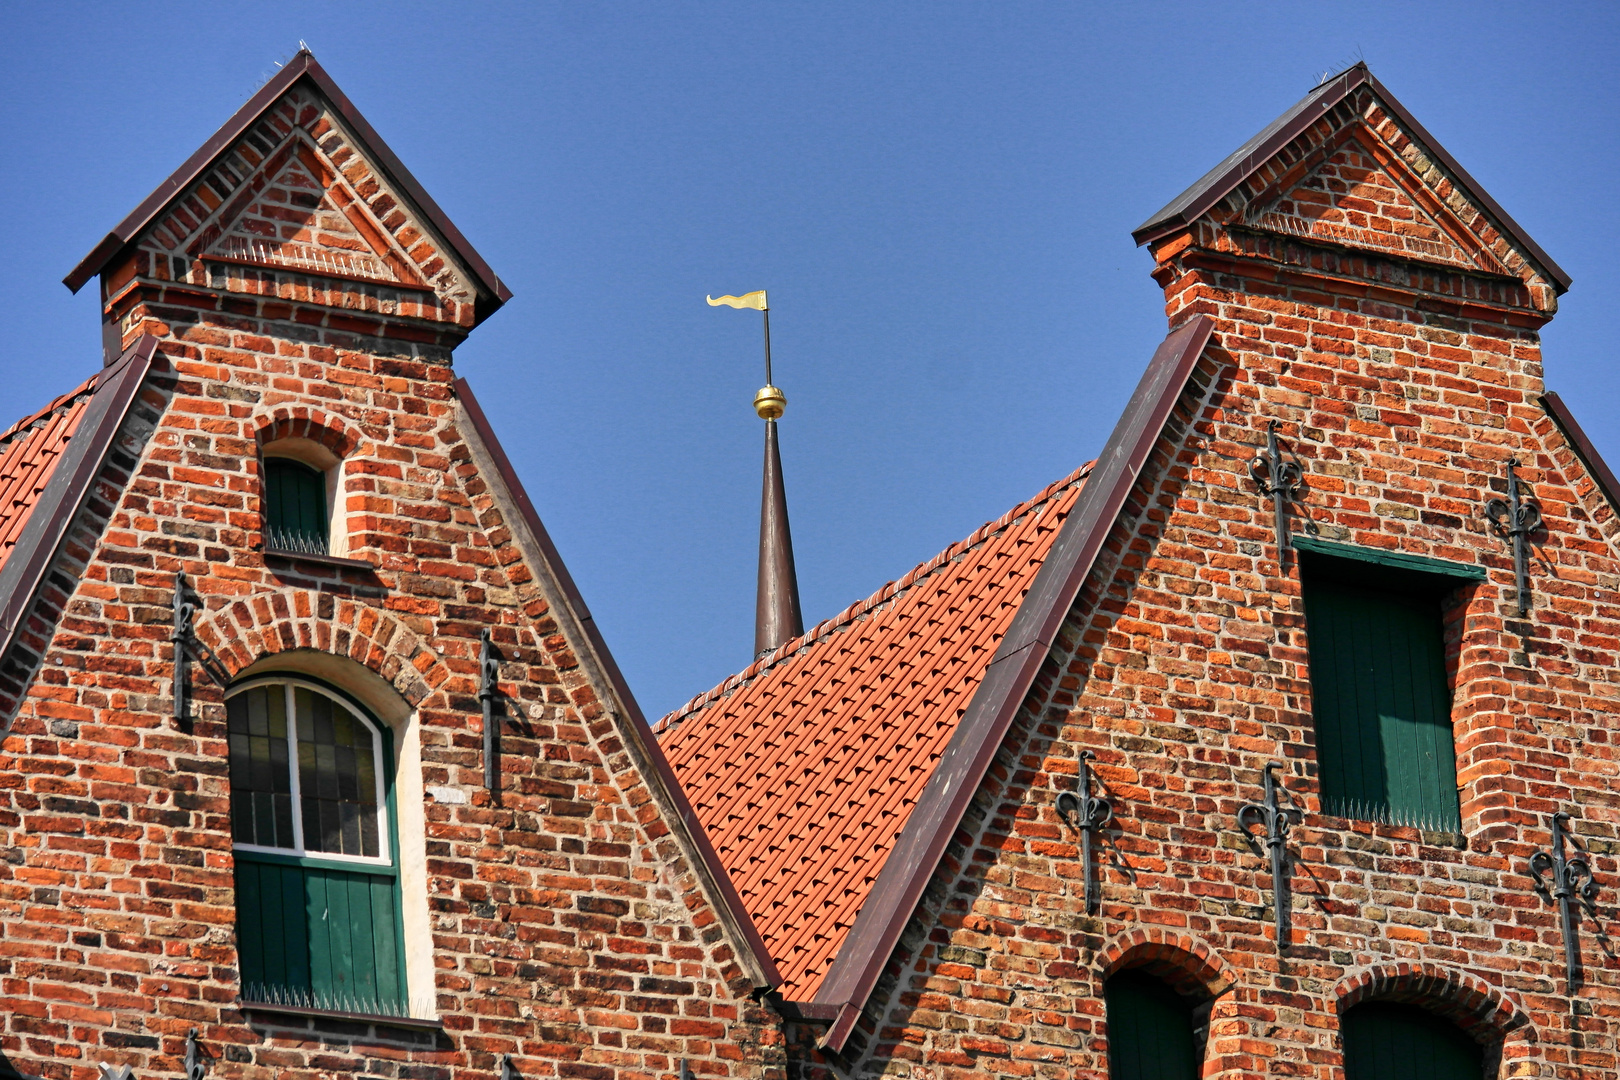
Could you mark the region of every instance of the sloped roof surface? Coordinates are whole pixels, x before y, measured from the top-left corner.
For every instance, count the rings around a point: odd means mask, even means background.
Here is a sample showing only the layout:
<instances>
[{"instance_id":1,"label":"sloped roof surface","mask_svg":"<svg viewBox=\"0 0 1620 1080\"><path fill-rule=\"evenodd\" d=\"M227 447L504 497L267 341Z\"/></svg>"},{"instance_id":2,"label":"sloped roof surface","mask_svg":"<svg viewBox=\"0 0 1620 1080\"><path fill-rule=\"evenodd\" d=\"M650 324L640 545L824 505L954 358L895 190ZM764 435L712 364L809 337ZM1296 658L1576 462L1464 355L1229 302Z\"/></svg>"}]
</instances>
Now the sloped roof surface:
<instances>
[{"instance_id":1,"label":"sloped roof surface","mask_svg":"<svg viewBox=\"0 0 1620 1080\"><path fill-rule=\"evenodd\" d=\"M71 438L79 426L100 373L71 391L57 398L38 411L18 421L0 434L0 566L4 565Z\"/></svg>"},{"instance_id":2,"label":"sloped roof surface","mask_svg":"<svg viewBox=\"0 0 1620 1080\"><path fill-rule=\"evenodd\" d=\"M659 740L784 978L781 993L790 1000L810 1001L819 987L1030 585L1084 484L1089 466L1063 479L912 571L658 722Z\"/></svg>"}]
</instances>

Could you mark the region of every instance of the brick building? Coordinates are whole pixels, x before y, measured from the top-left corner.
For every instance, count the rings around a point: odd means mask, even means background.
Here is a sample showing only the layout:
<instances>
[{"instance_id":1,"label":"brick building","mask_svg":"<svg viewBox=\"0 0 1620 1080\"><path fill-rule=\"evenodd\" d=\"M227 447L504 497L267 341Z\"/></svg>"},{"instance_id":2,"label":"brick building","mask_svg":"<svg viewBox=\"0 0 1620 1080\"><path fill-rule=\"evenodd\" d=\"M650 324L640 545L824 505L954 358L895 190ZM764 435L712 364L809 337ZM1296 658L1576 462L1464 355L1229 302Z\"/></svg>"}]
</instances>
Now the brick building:
<instances>
[{"instance_id":1,"label":"brick building","mask_svg":"<svg viewBox=\"0 0 1620 1080\"><path fill-rule=\"evenodd\" d=\"M1152 254L1171 329L1098 459L659 722L659 737L779 971L791 1062L806 1076L1210 1078L1609 1077L1619 1075L1620 965L1611 942L1620 807L1614 739L1620 724L1620 488L1543 378L1538 338L1569 278L1360 64L1323 83L1135 232ZM1556 900L1571 904L1573 978Z\"/></svg>"},{"instance_id":2,"label":"brick building","mask_svg":"<svg viewBox=\"0 0 1620 1080\"><path fill-rule=\"evenodd\" d=\"M469 388L451 368L453 347L509 298L504 286L317 64L303 52L68 276L73 289L98 279L107 333L101 370L0 437L0 1072L89 1080L128 1065L137 1076L295 1077L1046 1077L1613 1077L1620 965L1610 954L1619 812L1614 754L1620 487L1542 380L1538 336L1569 279L1361 65L1324 83L1139 229L1165 293L1170 331L1098 459L649 728Z\"/></svg>"},{"instance_id":3,"label":"brick building","mask_svg":"<svg viewBox=\"0 0 1620 1080\"><path fill-rule=\"evenodd\" d=\"M89 1080L126 1065L139 1077L180 1075L191 1056L209 1076L578 1077L780 1074L781 1030L752 992L777 980L580 598L466 383L452 373L453 348L509 298L505 287L307 51L293 60L68 276L69 287L100 283L107 355L87 382L0 434L0 1073Z\"/></svg>"}]
</instances>

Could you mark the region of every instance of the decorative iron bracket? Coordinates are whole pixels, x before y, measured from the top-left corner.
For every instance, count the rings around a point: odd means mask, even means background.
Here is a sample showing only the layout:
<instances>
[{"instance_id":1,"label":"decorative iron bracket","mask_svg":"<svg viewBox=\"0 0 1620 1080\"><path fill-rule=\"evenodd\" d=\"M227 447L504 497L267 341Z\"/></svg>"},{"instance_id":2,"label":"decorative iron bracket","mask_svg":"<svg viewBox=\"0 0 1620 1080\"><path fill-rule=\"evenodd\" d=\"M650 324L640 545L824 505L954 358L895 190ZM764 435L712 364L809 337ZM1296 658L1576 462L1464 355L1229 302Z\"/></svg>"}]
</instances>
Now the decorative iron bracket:
<instances>
[{"instance_id":1,"label":"decorative iron bracket","mask_svg":"<svg viewBox=\"0 0 1620 1080\"><path fill-rule=\"evenodd\" d=\"M184 1069L186 1080L203 1080L206 1072L205 1060L201 1051L201 1046L196 1027L188 1031L185 1044Z\"/></svg>"},{"instance_id":2,"label":"decorative iron bracket","mask_svg":"<svg viewBox=\"0 0 1620 1080\"><path fill-rule=\"evenodd\" d=\"M1257 454L1250 462L1249 471L1262 496L1270 498L1273 503L1274 523L1279 565L1285 561L1287 544L1286 504L1296 496L1302 479L1302 468L1295 462L1284 460L1278 444L1277 433L1281 421L1270 419L1267 428L1267 448L1264 456Z\"/></svg>"},{"instance_id":3,"label":"decorative iron bracket","mask_svg":"<svg viewBox=\"0 0 1620 1080\"><path fill-rule=\"evenodd\" d=\"M518 1080L518 1074L510 1054L502 1054L499 1060L499 1080Z\"/></svg>"},{"instance_id":4,"label":"decorative iron bracket","mask_svg":"<svg viewBox=\"0 0 1620 1080\"><path fill-rule=\"evenodd\" d=\"M170 640L174 646L173 677L173 719L179 723L187 718L189 674L190 664L194 661L214 683L223 689L230 681L229 670L215 652L195 635L193 621L200 603L194 602L184 572L177 572L175 576L173 608L173 624Z\"/></svg>"},{"instance_id":5,"label":"decorative iron bracket","mask_svg":"<svg viewBox=\"0 0 1620 1080\"><path fill-rule=\"evenodd\" d=\"M1290 827L1302 822L1303 816L1298 809L1280 806L1278 799L1279 785L1273 772L1282 769L1284 763L1273 761L1264 766L1264 803L1249 803L1242 806L1237 815L1238 826L1250 848L1263 858L1269 853L1273 887L1275 920L1278 952L1285 951L1289 945L1290 931L1290 907L1286 843ZM1264 849L1251 829L1250 825L1261 825L1264 830Z\"/></svg>"},{"instance_id":6,"label":"decorative iron bracket","mask_svg":"<svg viewBox=\"0 0 1620 1080\"><path fill-rule=\"evenodd\" d=\"M1092 795L1092 775L1089 763L1096 755L1088 750L1081 752L1079 763L1079 794L1064 792L1058 796L1056 805L1059 813L1081 832L1082 864L1086 910L1088 914L1096 913L1100 900L1100 887L1094 865L1094 833L1103 828L1113 817L1113 809L1108 801Z\"/></svg>"},{"instance_id":7,"label":"decorative iron bracket","mask_svg":"<svg viewBox=\"0 0 1620 1080\"><path fill-rule=\"evenodd\" d=\"M1579 951L1578 932L1580 915L1579 904L1583 899L1589 902L1595 899L1598 889L1588 860L1578 847L1576 856L1566 857L1566 823L1572 819L1570 813L1558 812L1551 817L1552 851L1537 851L1530 857L1528 865L1536 892L1544 898L1558 905L1566 960L1566 981L1568 992L1574 994L1579 970ZM1551 881L1545 880L1543 875L1550 873Z\"/></svg>"},{"instance_id":8,"label":"decorative iron bracket","mask_svg":"<svg viewBox=\"0 0 1620 1080\"><path fill-rule=\"evenodd\" d=\"M478 695L482 706L484 779L486 788L493 798L499 794L499 743L495 719L495 700L498 695L499 658L492 641L491 631L486 628L482 631L479 656L480 684Z\"/></svg>"},{"instance_id":9,"label":"decorative iron bracket","mask_svg":"<svg viewBox=\"0 0 1620 1080\"><path fill-rule=\"evenodd\" d=\"M1521 464L1517 458L1512 458L1507 465L1507 481L1508 499L1493 498L1485 504L1484 513L1496 535L1512 539L1519 616L1528 614L1530 601L1527 577L1527 549L1529 536L1542 526L1542 515L1538 504L1521 500L1520 483L1514 470Z\"/></svg>"}]
</instances>

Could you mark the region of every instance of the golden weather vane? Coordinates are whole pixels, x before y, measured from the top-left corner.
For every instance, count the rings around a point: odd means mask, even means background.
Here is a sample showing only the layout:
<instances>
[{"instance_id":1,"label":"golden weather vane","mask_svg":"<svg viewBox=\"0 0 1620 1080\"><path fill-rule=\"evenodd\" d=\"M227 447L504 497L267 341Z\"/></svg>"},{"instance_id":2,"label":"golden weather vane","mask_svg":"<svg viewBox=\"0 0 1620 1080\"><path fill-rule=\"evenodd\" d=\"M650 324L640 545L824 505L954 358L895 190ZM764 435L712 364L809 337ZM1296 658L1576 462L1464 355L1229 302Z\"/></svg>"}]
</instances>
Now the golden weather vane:
<instances>
[{"instance_id":1,"label":"golden weather vane","mask_svg":"<svg viewBox=\"0 0 1620 1080\"><path fill-rule=\"evenodd\" d=\"M712 307L727 306L737 309L757 309L763 314L766 385L755 395L754 404L756 412L762 419L773 420L780 417L785 410L786 399L782 391L774 386L772 376L768 305L766 290L757 290L740 296L726 295L719 297L706 296L707 303Z\"/></svg>"}]
</instances>

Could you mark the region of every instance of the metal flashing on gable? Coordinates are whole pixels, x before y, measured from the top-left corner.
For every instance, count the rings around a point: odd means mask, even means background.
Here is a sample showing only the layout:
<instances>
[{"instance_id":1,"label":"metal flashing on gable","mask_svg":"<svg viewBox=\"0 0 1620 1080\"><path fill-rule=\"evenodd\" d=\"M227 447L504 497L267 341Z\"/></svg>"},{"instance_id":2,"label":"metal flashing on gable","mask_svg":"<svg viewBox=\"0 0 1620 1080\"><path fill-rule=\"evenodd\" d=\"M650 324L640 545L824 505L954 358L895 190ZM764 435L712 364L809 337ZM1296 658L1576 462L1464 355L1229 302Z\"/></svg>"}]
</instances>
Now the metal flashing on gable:
<instances>
[{"instance_id":1,"label":"metal flashing on gable","mask_svg":"<svg viewBox=\"0 0 1620 1080\"><path fill-rule=\"evenodd\" d=\"M1050 648L1077 598L1213 332L1215 321L1201 314L1170 333L1160 345L1090 475L931 776L817 994L815 1004L840 1010L820 1044L841 1051L914 911L945 850L1047 658Z\"/></svg>"},{"instance_id":2,"label":"metal flashing on gable","mask_svg":"<svg viewBox=\"0 0 1620 1080\"><path fill-rule=\"evenodd\" d=\"M15 546L0 568L0 663L9 652L25 614L87 494L153 362L159 340L144 334L101 374L79 426L53 470Z\"/></svg>"}]
</instances>

